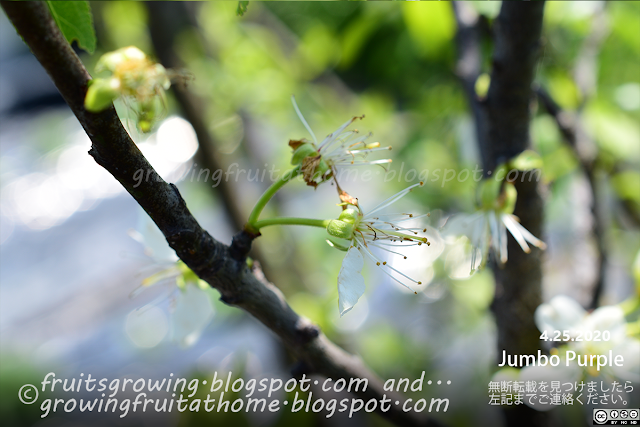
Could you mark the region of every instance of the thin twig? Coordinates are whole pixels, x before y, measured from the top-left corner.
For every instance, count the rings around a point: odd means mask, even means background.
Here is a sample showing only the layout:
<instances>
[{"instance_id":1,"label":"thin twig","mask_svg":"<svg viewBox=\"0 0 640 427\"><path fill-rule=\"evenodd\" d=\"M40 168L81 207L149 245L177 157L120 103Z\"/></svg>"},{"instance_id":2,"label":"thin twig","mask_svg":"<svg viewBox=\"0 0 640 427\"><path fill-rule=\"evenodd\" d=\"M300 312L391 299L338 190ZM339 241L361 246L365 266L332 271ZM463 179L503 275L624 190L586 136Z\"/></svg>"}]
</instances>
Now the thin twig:
<instances>
[{"instance_id":1,"label":"thin twig","mask_svg":"<svg viewBox=\"0 0 640 427\"><path fill-rule=\"evenodd\" d=\"M481 38L480 17L470 4L462 1L453 1L452 5L457 25L456 40L458 55L456 66L456 73L460 80L468 102L473 115L479 152L482 157L482 163L485 165L490 163L488 156L490 155L487 145L486 111L483 105L483 101L476 95L475 84L481 72L482 59L480 46ZM485 176L489 173L489 169L484 169Z\"/></svg>"},{"instance_id":2,"label":"thin twig","mask_svg":"<svg viewBox=\"0 0 640 427\"><path fill-rule=\"evenodd\" d=\"M202 228L191 214L175 186L164 181L151 166L125 131L113 107L97 114L88 113L84 108L84 98L90 76L56 26L45 3L0 1L0 3L19 34L48 73L92 141L91 154L97 162L112 174L147 212L163 233L176 253L198 276L220 292L223 301L246 310L279 336L285 345L315 372L333 378L368 378L369 386L355 394L365 399L381 399L385 394L392 399L405 400L397 395L384 391L382 381L365 366L359 358L346 352L328 340L317 327L295 313L277 288L265 280L260 280L250 271L245 262L231 256L229 247L215 240ZM438 422L413 413L404 413L401 405L391 405L390 410L381 414L399 426L438 426ZM149 178L137 186L133 176L137 170L143 170Z\"/></svg>"},{"instance_id":3,"label":"thin twig","mask_svg":"<svg viewBox=\"0 0 640 427\"><path fill-rule=\"evenodd\" d=\"M595 144L587 134L578 124L578 117L562 110L560 106L554 101L549 93L542 87L536 87L536 93L540 102L548 113L555 121L565 141L573 150L587 179L591 198L590 208L592 219L592 232L598 252L596 262L597 269L589 308L597 308L599 299L604 287L605 268L607 262L603 220L598 204L598 190L595 148Z\"/></svg>"},{"instance_id":4,"label":"thin twig","mask_svg":"<svg viewBox=\"0 0 640 427\"><path fill-rule=\"evenodd\" d=\"M597 159L598 151L594 140L590 137L581 124L581 115L584 108L596 89L597 77L597 60L601 46L609 33L609 28L603 4L594 14L591 30L585 40L579 52L574 69L574 78L581 94L581 101L576 114L572 114L563 110L552 98L550 94L541 86L534 88L539 100L549 114L555 121L565 141L573 150L587 179L590 191L591 199L590 209L592 218L592 232L596 245L598 253L596 261L597 269L589 308L593 309L598 307L598 301L603 291L605 272L607 261L604 231L604 219L598 205L599 195L597 177Z\"/></svg>"}]
</instances>

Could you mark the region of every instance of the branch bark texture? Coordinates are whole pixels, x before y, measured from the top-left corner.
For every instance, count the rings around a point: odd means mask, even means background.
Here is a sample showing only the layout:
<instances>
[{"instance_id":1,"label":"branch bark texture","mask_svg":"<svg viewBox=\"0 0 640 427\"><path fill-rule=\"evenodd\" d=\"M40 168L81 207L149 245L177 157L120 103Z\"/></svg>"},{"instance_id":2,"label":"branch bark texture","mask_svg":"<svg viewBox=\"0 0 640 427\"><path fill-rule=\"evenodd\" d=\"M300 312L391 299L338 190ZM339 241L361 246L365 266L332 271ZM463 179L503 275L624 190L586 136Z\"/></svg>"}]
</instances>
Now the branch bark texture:
<instances>
[{"instance_id":1,"label":"branch bark texture","mask_svg":"<svg viewBox=\"0 0 640 427\"><path fill-rule=\"evenodd\" d=\"M332 378L368 378L370 387L358 393L362 399L381 399L384 393L390 399L404 401L402 397L383 391L381 380L366 367L359 358L346 352L328 340L317 327L298 315L290 308L281 292L260 275L254 275L247 266L242 251L234 254L229 247L217 241L199 225L188 209L175 185L167 183L153 169L124 129L113 107L97 114L84 110L84 98L90 76L56 26L44 2L19 2L1 1L1 5L18 32L48 73L92 141L90 153L96 161L115 177L153 219L179 257L200 277L221 293L221 300L245 310L259 320L279 337L288 349L298 356L311 371ZM391 405L390 410L381 414L399 426L438 426L437 422L412 413L405 413L400 410L401 405ZM134 172L144 170L146 179L137 187Z\"/></svg>"},{"instance_id":2,"label":"branch bark texture","mask_svg":"<svg viewBox=\"0 0 640 427\"><path fill-rule=\"evenodd\" d=\"M485 176L490 176L497 166L514 157L529 147L530 106L533 98L532 84L538 59L543 18L544 1L527 2L503 2L500 12L493 25L493 54L490 87L485 99L480 100L473 89L481 67L480 44L477 15L464 2L455 2L454 9L458 26L457 38L458 50L457 72L461 80L476 121L477 138L482 157ZM498 332L498 354L504 350L514 355L535 354L540 347L539 332L534 322L534 312L541 302L541 284L542 278L541 251L534 247L530 254L524 253L510 235L508 242L509 261L502 267L495 265L493 269L496 285L496 291L492 305ZM543 217L543 205L536 180L519 180L514 181L518 194L514 215L519 217L522 225L536 236L541 236ZM508 426L550 426L548 415L522 405L505 411Z\"/></svg>"}]
</instances>

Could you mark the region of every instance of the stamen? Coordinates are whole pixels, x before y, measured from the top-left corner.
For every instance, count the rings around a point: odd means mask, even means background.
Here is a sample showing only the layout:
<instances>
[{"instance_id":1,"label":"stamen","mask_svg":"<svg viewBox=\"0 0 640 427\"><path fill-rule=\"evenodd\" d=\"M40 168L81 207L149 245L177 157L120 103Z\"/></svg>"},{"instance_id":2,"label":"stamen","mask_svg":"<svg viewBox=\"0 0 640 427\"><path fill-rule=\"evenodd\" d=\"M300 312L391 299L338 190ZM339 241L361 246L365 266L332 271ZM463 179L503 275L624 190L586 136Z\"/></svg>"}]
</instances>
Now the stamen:
<instances>
[{"instance_id":1,"label":"stamen","mask_svg":"<svg viewBox=\"0 0 640 427\"><path fill-rule=\"evenodd\" d=\"M357 239L356 238L356 242L362 249L363 247L365 254L375 262L379 262L375 256L363 245L364 244ZM407 285L392 275L387 271L384 269L380 270L382 271L392 279L406 288L412 291L417 294L417 292ZM416 281L401 273L399 274L403 275L413 282L417 282ZM392 269L395 271L398 271L394 269L390 266L388 267Z\"/></svg>"},{"instance_id":2,"label":"stamen","mask_svg":"<svg viewBox=\"0 0 640 427\"><path fill-rule=\"evenodd\" d=\"M314 141L315 144L318 144L317 139L314 133L304 118L302 114L299 109L295 100L295 96L292 95L291 99L295 110L299 118L305 127L312 137Z\"/></svg>"},{"instance_id":3,"label":"stamen","mask_svg":"<svg viewBox=\"0 0 640 427\"><path fill-rule=\"evenodd\" d=\"M369 212L369 216L370 215L384 208L397 201L403 197L407 194L414 188L418 186L422 186L423 182L418 183L420 184L415 184L409 187L390 197L378 205L373 210Z\"/></svg>"}]
</instances>

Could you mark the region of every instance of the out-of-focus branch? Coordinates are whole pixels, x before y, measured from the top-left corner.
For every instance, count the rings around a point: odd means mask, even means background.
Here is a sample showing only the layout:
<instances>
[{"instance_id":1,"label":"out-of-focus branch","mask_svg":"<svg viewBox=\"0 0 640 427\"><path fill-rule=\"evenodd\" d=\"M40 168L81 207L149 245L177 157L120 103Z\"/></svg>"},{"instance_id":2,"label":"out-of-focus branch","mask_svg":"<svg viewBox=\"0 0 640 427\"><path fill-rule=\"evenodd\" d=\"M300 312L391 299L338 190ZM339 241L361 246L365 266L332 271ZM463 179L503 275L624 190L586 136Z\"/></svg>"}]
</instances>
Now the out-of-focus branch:
<instances>
[{"instance_id":1,"label":"out-of-focus branch","mask_svg":"<svg viewBox=\"0 0 640 427\"><path fill-rule=\"evenodd\" d=\"M595 91L597 86L597 60L602 43L610 32L603 4L594 14L590 31L579 52L574 69L574 78L581 95L581 101L576 115L562 110L543 87L536 87L536 93L540 102L546 110L554 119L567 144L572 148L588 181L591 197L592 232L595 240L598 253L596 262L597 266L596 276L589 308L596 308L604 287L605 270L607 262L604 232L604 220L598 206L597 157L598 151L595 143L585 130L581 124L580 114Z\"/></svg>"},{"instance_id":2,"label":"out-of-focus branch","mask_svg":"<svg viewBox=\"0 0 640 427\"><path fill-rule=\"evenodd\" d=\"M597 87L597 82L598 66L597 61L602 44L609 34L609 27L606 12L605 14L606 2L603 2L597 7L592 20L590 31L583 43L577 57L574 69L574 79L580 91L582 98L578 110L581 111L594 93Z\"/></svg>"},{"instance_id":3,"label":"out-of-focus branch","mask_svg":"<svg viewBox=\"0 0 640 427\"><path fill-rule=\"evenodd\" d=\"M164 67L180 70L184 65L175 51L176 40L184 30L196 30L194 34L200 36L201 32L196 19L196 9L201 5L187 2L145 2L148 13L148 26L151 39L156 54ZM228 166L221 157L216 148L218 144L207 125L204 100L187 87L176 85L172 86L178 104L185 117L193 126L199 141L199 148L195 160L202 167L213 171L217 169L226 170ZM211 187L215 197L221 197L232 223L238 231L242 230L248 215L242 208L240 198L235 195L237 191L233 181L223 179L216 188ZM277 278L283 277L283 271L274 271L269 262L266 251L258 245L238 246L249 236L241 232L242 236L236 236L232 248L259 261L264 274L268 277ZM296 263L287 272L293 276L293 281L302 282L302 275ZM211 45L202 36L198 47L208 55L213 55ZM277 203L276 196L271 203Z\"/></svg>"},{"instance_id":4,"label":"out-of-focus branch","mask_svg":"<svg viewBox=\"0 0 640 427\"><path fill-rule=\"evenodd\" d=\"M476 119L485 123L476 123L477 137L485 171L493 171L498 165L507 161L528 148L530 144L529 127L533 76L538 58L543 17L544 2L503 2L498 16L494 22L494 47L490 85L486 100L479 102L471 85L478 73L481 62L477 38L478 27L465 10L468 6L457 1L453 7L458 25L458 73L461 77ZM542 279L541 252L534 248L530 254L522 252L513 238L509 236L508 245L509 259L502 269L495 264L493 270L496 283L496 293L491 307L495 317L498 331L498 352L505 350L509 354L535 354L540 347L539 332L534 322L534 312L541 302L541 283ZM518 192L517 202L514 213L519 217L523 226L537 236L542 235L543 205L535 180L531 182L517 180L514 184ZM551 425L548 414L536 411L523 405L504 410L508 426L518 426L545 427Z\"/></svg>"},{"instance_id":5,"label":"out-of-focus branch","mask_svg":"<svg viewBox=\"0 0 640 427\"><path fill-rule=\"evenodd\" d=\"M229 247L215 240L202 228L191 214L176 187L162 180L126 133L113 107L97 114L88 113L84 108L84 98L90 76L56 26L45 3L1 1L1 5L18 32L48 73L92 141L90 153L96 161L113 175L146 211L158 226L177 255L202 279L220 292L222 301L246 310L279 336L286 346L315 372L333 378L367 378L370 386L356 393L363 399L380 399L386 394L388 399L405 401L400 396L383 391L382 382L356 356L349 354L328 340L317 327L295 313L286 302L282 293L265 279L251 272L242 256L233 256ZM437 422L412 413L403 412L400 405L389 405L389 410L381 415L400 426L437 426ZM149 178L138 186L133 174L142 169Z\"/></svg>"},{"instance_id":6,"label":"out-of-focus branch","mask_svg":"<svg viewBox=\"0 0 640 427\"><path fill-rule=\"evenodd\" d=\"M149 14L149 31L155 52L162 64L167 68L181 70L184 66L173 50L174 37L192 22L185 22L189 17L179 9L186 7L185 4L170 2L164 5L164 9L159 9L163 5L147 4L147 10ZM176 100L186 119L192 124L199 142L199 147L195 157L196 162L202 167L213 171L226 169L224 163L220 158L216 150L216 143L208 128L205 117L203 102L183 85L177 84L171 86ZM220 198L226 208L229 219L236 230L242 230L246 215L230 182L223 178L215 189L215 197ZM168 8L178 12L172 14L171 19L166 19L162 12Z\"/></svg>"},{"instance_id":7,"label":"out-of-focus branch","mask_svg":"<svg viewBox=\"0 0 640 427\"><path fill-rule=\"evenodd\" d=\"M589 308L596 308L604 286L605 267L607 262L603 219L598 206L598 187L596 173L596 151L594 143L581 126L578 126L578 117L562 110L545 89L537 86L536 91L539 100L551 117L553 117L560 131L568 145L572 148L584 172L588 182L591 195L592 232L596 243L598 253L596 262L597 266L596 278L594 283L591 301Z\"/></svg>"},{"instance_id":8,"label":"out-of-focus branch","mask_svg":"<svg viewBox=\"0 0 640 427\"><path fill-rule=\"evenodd\" d=\"M477 79L481 72L482 59L480 46L482 33L480 26L480 16L470 4L462 1L453 1L452 5L457 25L456 40L458 55L455 71L460 80L474 118L477 142L482 162L485 165L490 163L490 152L487 145L486 111L483 107L483 101L476 95L475 84ZM484 170L485 175L490 171Z\"/></svg>"}]
</instances>

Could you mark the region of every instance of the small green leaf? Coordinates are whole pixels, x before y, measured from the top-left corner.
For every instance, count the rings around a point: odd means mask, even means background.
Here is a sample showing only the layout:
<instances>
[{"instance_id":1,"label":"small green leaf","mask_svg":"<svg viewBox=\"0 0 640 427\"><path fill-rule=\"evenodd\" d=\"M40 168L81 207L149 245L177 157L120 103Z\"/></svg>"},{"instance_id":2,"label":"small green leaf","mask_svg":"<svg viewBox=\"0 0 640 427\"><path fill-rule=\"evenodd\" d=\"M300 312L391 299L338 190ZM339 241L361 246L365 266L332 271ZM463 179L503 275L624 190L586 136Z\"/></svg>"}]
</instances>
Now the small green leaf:
<instances>
[{"instance_id":1,"label":"small green leaf","mask_svg":"<svg viewBox=\"0 0 640 427\"><path fill-rule=\"evenodd\" d=\"M96 39L90 7L87 1L46 1L53 17L62 33L70 44L75 40L79 47L91 54L96 50Z\"/></svg>"},{"instance_id":2,"label":"small green leaf","mask_svg":"<svg viewBox=\"0 0 640 427\"><path fill-rule=\"evenodd\" d=\"M486 98L489 90L491 79L489 74L483 72L477 79L474 87L477 97L482 100Z\"/></svg>"},{"instance_id":3,"label":"small green leaf","mask_svg":"<svg viewBox=\"0 0 640 427\"><path fill-rule=\"evenodd\" d=\"M236 14L239 16L243 16L246 12L248 8L249 1L239 1L238 4Z\"/></svg>"},{"instance_id":4,"label":"small green leaf","mask_svg":"<svg viewBox=\"0 0 640 427\"><path fill-rule=\"evenodd\" d=\"M539 154L531 150L525 150L517 156L515 158L511 159L509 163L512 168L523 171L537 169L542 168L543 164L542 160Z\"/></svg>"}]
</instances>

